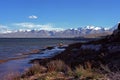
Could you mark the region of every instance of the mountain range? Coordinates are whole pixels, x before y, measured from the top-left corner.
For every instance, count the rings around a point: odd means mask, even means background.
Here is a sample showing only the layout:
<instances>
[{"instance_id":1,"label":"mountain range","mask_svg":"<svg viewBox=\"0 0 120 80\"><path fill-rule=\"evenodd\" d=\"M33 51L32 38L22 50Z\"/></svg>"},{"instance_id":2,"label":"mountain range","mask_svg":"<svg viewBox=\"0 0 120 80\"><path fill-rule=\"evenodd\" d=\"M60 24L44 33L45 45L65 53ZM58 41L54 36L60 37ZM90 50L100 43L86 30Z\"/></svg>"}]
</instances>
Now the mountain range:
<instances>
[{"instance_id":1,"label":"mountain range","mask_svg":"<svg viewBox=\"0 0 120 80\"><path fill-rule=\"evenodd\" d=\"M106 28L91 26L84 26L86 27L82 27L75 29L75 28L63 30L58 31L54 30L48 31L50 30L21 30L13 31L9 31L5 33L1 33L0 36L0 38L67 38L82 37L93 38L97 37L104 36L112 34L112 33L115 28L115 26L111 28Z\"/></svg>"}]
</instances>

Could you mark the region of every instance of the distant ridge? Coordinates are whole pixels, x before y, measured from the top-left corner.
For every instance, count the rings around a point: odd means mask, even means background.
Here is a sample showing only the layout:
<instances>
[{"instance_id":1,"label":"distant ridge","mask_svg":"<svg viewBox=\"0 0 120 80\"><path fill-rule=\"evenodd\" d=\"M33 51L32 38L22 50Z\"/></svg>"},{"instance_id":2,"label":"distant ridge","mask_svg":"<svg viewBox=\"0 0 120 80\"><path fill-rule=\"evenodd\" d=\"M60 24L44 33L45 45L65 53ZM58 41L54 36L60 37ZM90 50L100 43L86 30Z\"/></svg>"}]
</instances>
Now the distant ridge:
<instances>
[{"instance_id":1,"label":"distant ridge","mask_svg":"<svg viewBox=\"0 0 120 80\"><path fill-rule=\"evenodd\" d=\"M45 30L23 30L13 31L9 31L8 33L6 32L7 33L2 33L0 34L0 38L67 38L82 37L93 38L97 37L104 36L112 34L113 30L116 28L112 27L114 28L106 28L91 26L87 26L85 27L74 29L75 28L71 29L62 30L58 31L54 30L49 31Z\"/></svg>"}]
</instances>

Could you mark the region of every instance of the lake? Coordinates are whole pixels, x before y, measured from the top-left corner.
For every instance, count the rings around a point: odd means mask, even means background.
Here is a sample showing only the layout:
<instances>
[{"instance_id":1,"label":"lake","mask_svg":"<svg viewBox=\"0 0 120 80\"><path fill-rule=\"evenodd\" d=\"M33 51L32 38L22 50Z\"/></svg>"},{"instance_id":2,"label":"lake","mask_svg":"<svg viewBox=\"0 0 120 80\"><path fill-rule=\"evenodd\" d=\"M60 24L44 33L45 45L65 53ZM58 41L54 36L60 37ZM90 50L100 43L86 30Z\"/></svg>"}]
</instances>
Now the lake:
<instances>
[{"instance_id":1,"label":"lake","mask_svg":"<svg viewBox=\"0 0 120 80\"><path fill-rule=\"evenodd\" d=\"M13 58L18 58L22 55L19 55L25 52L29 52L34 49L41 49L45 48L49 46L58 46L59 43L64 43L62 44L66 45L78 42L84 41L86 41L82 39L70 38L1 38L0 41L0 60L5 60ZM0 64L0 74L1 80L3 76L7 73L21 71L23 71L31 65L27 63L32 59L40 57L40 54L35 54L37 55L30 55L24 58L15 60L10 60Z\"/></svg>"}]
</instances>

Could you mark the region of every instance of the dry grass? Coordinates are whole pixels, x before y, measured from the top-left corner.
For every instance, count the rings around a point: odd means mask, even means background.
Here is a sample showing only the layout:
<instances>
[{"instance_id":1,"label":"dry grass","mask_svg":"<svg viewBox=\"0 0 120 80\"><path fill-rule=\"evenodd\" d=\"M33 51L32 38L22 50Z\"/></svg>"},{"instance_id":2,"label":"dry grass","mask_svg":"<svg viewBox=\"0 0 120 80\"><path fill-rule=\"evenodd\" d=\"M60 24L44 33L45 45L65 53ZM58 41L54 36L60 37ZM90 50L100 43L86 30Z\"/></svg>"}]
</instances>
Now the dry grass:
<instances>
[{"instance_id":1,"label":"dry grass","mask_svg":"<svg viewBox=\"0 0 120 80\"><path fill-rule=\"evenodd\" d=\"M84 69L83 66L79 66L77 67L76 67L75 71L75 75L74 76L78 77L76 78L84 79L82 78L89 79L98 79L103 77L104 76L100 74L91 69L87 68L89 69Z\"/></svg>"},{"instance_id":2,"label":"dry grass","mask_svg":"<svg viewBox=\"0 0 120 80\"><path fill-rule=\"evenodd\" d=\"M104 76L92 70L89 63L86 64L88 64L88 68L87 69L85 68L84 70L83 66L80 65L78 66L74 69L73 70L69 67L62 61L60 60L52 60L54 61L49 61L51 62L47 63L46 67L44 66L39 65L41 64L35 64L31 67L21 76L18 75L17 77L17 74L11 76L7 76L11 79L5 79L8 80L80 80L78 79L82 80L80 79L87 80L91 80L89 79L94 80L92 79L97 80L102 80L99 78L103 78ZM104 78L103 80L105 80Z\"/></svg>"},{"instance_id":3,"label":"dry grass","mask_svg":"<svg viewBox=\"0 0 120 80\"><path fill-rule=\"evenodd\" d=\"M105 65L101 64L100 66L105 72L110 73L111 73L111 71L107 65Z\"/></svg>"},{"instance_id":4,"label":"dry grass","mask_svg":"<svg viewBox=\"0 0 120 80\"><path fill-rule=\"evenodd\" d=\"M118 72L112 72L108 74L107 73L107 78L110 80L120 80L120 71Z\"/></svg>"},{"instance_id":5,"label":"dry grass","mask_svg":"<svg viewBox=\"0 0 120 80\"><path fill-rule=\"evenodd\" d=\"M63 61L59 60L54 60L52 61L47 64L47 68L48 72L55 72L53 71L60 72L66 72L70 69L69 68Z\"/></svg>"},{"instance_id":6,"label":"dry grass","mask_svg":"<svg viewBox=\"0 0 120 80\"><path fill-rule=\"evenodd\" d=\"M32 67L31 67L27 70L25 72L22 76L24 77L27 76L31 76L37 74L46 72L47 69L39 64L33 64Z\"/></svg>"},{"instance_id":7,"label":"dry grass","mask_svg":"<svg viewBox=\"0 0 120 80\"><path fill-rule=\"evenodd\" d=\"M75 71L75 75L78 77L84 76L85 77L89 77L93 74L92 73L90 70L86 70L82 67L84 66L78 66L80 67L76 67Z\"/></svg>"}]
</instances>

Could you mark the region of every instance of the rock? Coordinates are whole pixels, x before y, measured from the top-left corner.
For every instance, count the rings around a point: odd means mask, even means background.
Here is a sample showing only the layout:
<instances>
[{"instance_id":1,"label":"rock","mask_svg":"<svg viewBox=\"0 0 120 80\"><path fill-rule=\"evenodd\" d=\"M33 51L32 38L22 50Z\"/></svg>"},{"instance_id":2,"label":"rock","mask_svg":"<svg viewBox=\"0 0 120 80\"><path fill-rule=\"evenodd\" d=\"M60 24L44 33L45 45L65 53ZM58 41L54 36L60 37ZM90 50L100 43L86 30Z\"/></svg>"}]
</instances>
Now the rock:
<instances>
[{"instance_id":1,"label":"rock","mask_svg":"<svg viewBox=\"0 0 120 80\"><path fill-rule=\"evenodd\" d=\"M45 48L49 50L54 49L54 47L52 46L50 47Z\"/></svg>"},{"instance_id":2,"label":"rock","mask_svg":"<svg viewBox=\"0 0 120 80\"><path fill-rule=\"evenodd\" d=\"M58 44L59 47L62 47L63 45L62 41L61 43Z\"/></svg>"},{"instance_id":3,"label":"rock","mask_svg":"<svg viewBox=\"0 0 120 80\"><path fill-rule=\"evenodd\" d=\"M112 35L108 36L108 39L107 37L109 43L110 42L120 42L120 23L119 23L116 30L114 30Z\"/></svg>"},{"instance_id":4,"label":"rock","mask_svg":"<svg viewBox=\"0 0 120 80\"><path fill-rule=\"evenodd\" d=\"M40 53L40 50L39 49L35 49L29 52L31 54L35 54Z\"/></svg>"},{"instance_id":5,"label":"rock","mask_svg":"<svg viewBox=\"0 0 120 80\"><path fill-rule=\"evenodd\" d=\"M117 52L120 51L120 45L111 45L107 47L109 48L108 49L109 53Z\"/></svg>"},{"instance_id":6,"label":"rock","mask_svg":"<svg viewBox=\"0 0 120 80\"><path fill-rule=\"evenodd\" d=\"M93 50L98 51L100 50L101 46L100 44L96 45L90 44L88 45L83 45L82 44L81 49L85 49L83 50L87 49L85 50L89 49Z\"/></svg>"},{"instance_id":7,"label":"rock","mask_svg":"<svg viewBox=\"0 0 120 80\"><path fill-rule=\"evenodd\" d=\"M34 49L29 52L25 52L21 54L23 55L27 55L32 54L37 54L41 52L42 51L38 49Z\"/></svg>"},{"instance_id":8,"label":"rock","mask_svg":"<svg viewBox=\"0 0 120 80\"><path fill-rule=\"evenodd\" d=\"M120 22L118 25L118 30L120 30Z\"/></svg>"}]
</instances>

